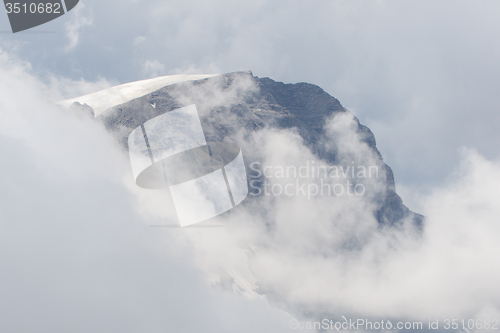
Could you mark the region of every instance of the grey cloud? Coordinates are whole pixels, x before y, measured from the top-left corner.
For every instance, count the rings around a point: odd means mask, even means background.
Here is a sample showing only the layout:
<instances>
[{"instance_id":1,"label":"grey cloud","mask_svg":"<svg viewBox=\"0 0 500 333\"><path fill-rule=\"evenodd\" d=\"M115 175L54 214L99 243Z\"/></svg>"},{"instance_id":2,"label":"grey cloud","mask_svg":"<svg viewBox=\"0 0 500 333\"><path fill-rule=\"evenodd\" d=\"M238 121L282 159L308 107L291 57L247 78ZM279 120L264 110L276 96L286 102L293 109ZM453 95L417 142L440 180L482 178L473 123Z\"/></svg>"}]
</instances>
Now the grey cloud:
<instances>
[{"instance_id":1,"label":"grey cloud","mask_svg":"<svg viewBox=\"0 0 500 333\"><path fill-rule=\"evenodd\" d=\"M264 295L277 307L283 307L299 317L304 314L337 314L353 311L356 316L403 318L415 320L442 319L457 314L464 318L481 317L482 313L498 311L498 288L496 282L499 272L495 267L497 247L494 241L497 228L495 224L498 180L498 164L470 151L463 156L464 168L449 185L438 188L429 196L422 199L426 221L422 231L407 221L392 228L380 226L374 216L378 201L383 197L387 180L383 171L377 177L360 180L367 189L366 195L356 196L340 195L336 196L322 195L317 196L277 194L255 198L242 209L235 209L231 214L217 219L228 225L225 229L209 232L193 230L186 234L193 244L196 261L200 267L216 276L215 283L249 297L258 298ZM254 132L243 129L237 139L252 155L246 157L272 167L268 179L271 185L287 186L294 177L273 175L279 166L299 168L314 160L316 168L327 164L312 153L296 130L265 128ZM327 122L325 130L329 139L322 142L327 150L334 150L337 162L346 165L374 165L382 169L382 159L366 142L363 133L358 133L356 119L349 112L340 112ZM187 83L169 91L184 103L191 103L193 98L200 98L200 110L209 110L216 105L238 105L238 89L223 90L219 84L208 84L207 90L200 84ZM245 80L235 83L235 87L251 91L256 88ZM301 177L301 182L307 186L318 184L316 177ZM227 109L221 126L236 120ZM480 284L470 283L477 278Z\"/></svg>"},{"instance_id":2,"label":"grey cloud","mask_svg":"<svg viewBox=\"0 0 500 333\"><path fill-rule=\"evenodd\" d=\"M466 152L463 156L463 166L452 183L436 189L424 199L424 213L428 216L422 234L408 222L397 228L381 228L373 217L374 199L381 184L373 183L371 189L374 196L351 197L347 196L317 196L308 200L303 196L278 195L261 198L249 211L239 210L225 221L233 226L195 243L202 267L223 276L229 272L244 290L246 280L251 289L266 295L277 306L286 308L297 314L330 314L349 313L356 318L376 317L405 318L424 321L430 318L443 319L454 315L463 318L483 318L486 311L498 315L500 290L496 282L500 275L496 262L500 249L496 241L498 208L498 162L489 161L475 152ZM293 132L273 131L269 133L260 132L265 165L300 166L315 158L302 143L300 137ZM361 144L357 145L355 140L339 140L346 148L343 154L367 156ZM247 249L242 254L249 267L228 271L241 249ZM274 184L286 184L286 180L277 177L269 180ZM343 128L347 128L345 119L338 119ZM312 179L300 179L307 183L313 183ZM259 216L253 209L266 213Z\"/></svg>"},{"instance_id":3,"label":"grey cloud","mask_svg":"<svg viewBox=\"0 0 500 333\"><path fill-rule=\"evenodd\" d=\"M74 16L70 21L66 22L65 27L66 31L65 31L68 41L64 49L67 51L73 50L77 46L81 39L82 29L93 24L92 12L90 11L87 12L86 7L84 3L80 3L76 8L74 12Z\"/></svg>"},{"instance_id":4,"label":"grey cloud","mask_svg":"<svg viewBox=\"0 0 500 333\"><path fill-rule=\"evenodd\" d=\"M265 300L248 300L208 286L204 273L193 264L192 247L176 230L164 230L147 227L158 222L158 217L147 217L135 209L136 194L129 189L131 176L127 158L103 126L86 116L63 110L50 102L45 92L49 88L28 73L13 58L0 62L0 156L0 260L3 272L0 281L2 318L0 325L1 331L48 332L135 332L140 331L163 332L191 332L195 331L222 332L289 331L290 315L269 306Z\"/></svg>"}]
</instances>

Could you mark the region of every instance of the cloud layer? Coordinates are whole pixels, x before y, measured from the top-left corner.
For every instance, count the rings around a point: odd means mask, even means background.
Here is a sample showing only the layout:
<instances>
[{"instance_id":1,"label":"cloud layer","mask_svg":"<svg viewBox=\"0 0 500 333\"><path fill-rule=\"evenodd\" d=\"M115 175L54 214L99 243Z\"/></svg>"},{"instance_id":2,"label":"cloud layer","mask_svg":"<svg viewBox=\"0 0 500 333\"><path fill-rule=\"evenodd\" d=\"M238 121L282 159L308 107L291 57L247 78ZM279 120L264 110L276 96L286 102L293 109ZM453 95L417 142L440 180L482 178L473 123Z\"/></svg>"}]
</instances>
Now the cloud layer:
<instances>
[{"instance_id":1,"label":"cloud layer","mask_svg":"<svg viewBox=\"0 0 500 333\"><path fill-rule=\"evenodd\" d=\"M127 188L132 180L127 158L103 126L89 117L58 108L48 100L46 92L52 90L26 71L27 67L3 53L0 62L0 153L2 157L0 167L0 259L3 274L0 279L2 319L0 326L1 331L48 332L108 332L112 331L189 332L197 331L222 332L288 331L288 323L292 317L284 312L269 306L265 300L249 300L218 289L210 288L205 273L194 264L191 245L176 233L180 231L149 228L149 224L158 224L158 220L146 218L133 208L137 196Z\"/></svg>"}]
</instances>

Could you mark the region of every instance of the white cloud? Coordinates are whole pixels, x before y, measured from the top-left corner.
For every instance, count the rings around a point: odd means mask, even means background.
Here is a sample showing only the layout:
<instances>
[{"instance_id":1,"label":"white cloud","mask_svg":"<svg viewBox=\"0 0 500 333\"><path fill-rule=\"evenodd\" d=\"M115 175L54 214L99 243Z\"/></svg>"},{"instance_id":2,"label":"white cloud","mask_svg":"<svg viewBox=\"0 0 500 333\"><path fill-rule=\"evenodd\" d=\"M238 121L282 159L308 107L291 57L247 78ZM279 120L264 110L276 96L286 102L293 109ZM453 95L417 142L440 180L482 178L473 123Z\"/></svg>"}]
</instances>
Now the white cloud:
<instances>
[{"instance_id":1,"label":"white cloud","mask_svg":"<svg viewBox=\"0 0 500 333\"><path fill-rule=\"evenodd\" d=\"M146 37L142 36L137 36L134 40L133 45L137 47L140 47L142 43L143 44L146 40Z\"/></svg>"},{"instance_id":2,"label":"white cloud","mask_svg":"<svg viewBox=\"0 0 500 333\"><path fill-rule=\"evenodd\" d=\"M135 194L127 189L132 180L127 157L102 125L88 117L64 110L51 103L46 94L47 88L14 59L3 53L0 62L0 149L0 261L3 273L0 278L0 304L3 314L0 324L0 331L49 332L135 332L139 331L158 332L170 331L175 332L251 332L260 331L287 332L291 315L269 306L263 299L249 300L208 286L203 273L193 265L191 245L176 233L180 230L164 230L146 227L159 221L142 216L134 208Z\"/></svg>"},{"instance_id":3,"label":"white cloud","mask_svg":"<svg viewBox=\"0 0 500 333\"><path fill-rule=\"evenodd\" d=\"M435 188L428 197L421 198L423 212L427 217L422 233L407 221L397 228L380 227L374 216L377 201L384 195L384 176L361 180L368 192L361 196L328 196L284 195L264 196L220 219L228 224L226 229L206 231L192 230L188 235L194 246L197 262L204 270L217 274L221 285L230 285L244 295L252 296L256 292L264 294L278 306L293 310L294 314L350 314L359 318L408 318L425 321L430 318L443 319L452 316L462 318L485 317L484 313L497 313L500 308L500 289L497 283L500 273L496 263L500 248L496 241L500 228L497 222L500 181L500 163L488 160L473 151L464 151L462 167L448 185ZM246 158L257 159L265 166L293 166L297 169L308 161L315 161L316 168L325 164L312 154L294 130L269 130L265 129L246 139L242 144L255 155ZM356 132L356 122L349 113L338 115L327 123L328 148L334 150L339 164L370 165L381 166L381 161ZM209 109L212 103L238 104L238 95L233 92L218 91L217 85L210 85L210 96L203 93L203 88L181 89L178 98L186 98L191 94L200 100L200 110ZM285 186L290 180L276 176L269 179L270 183ZM307 186L318 181L308 177L301 179ZM239 86L252 89L242 82ZM241 264L248 261L248 266Z\"/></svg>"},{"instance_id":4,"label":"white cloud","mask_svg":"<svg viewBox=\"0 0 500 333\"><path fill-rule=\"evenodd\" d=\"M437 188L427 197L421 199L427 218L422 236L407 224L402 230L377 227L377 223L371 216L371 199L322 197L311 200L293 197L275 197L269 207L262 204L270 218L271 227L264 230L248 217L248 229L240 231L251 235L244 238L246 242L257 245L258 250L249 257L250 269L262 291L274 296L291 306L295 303L297 311L310 311L314 313L353 313L360 318L367 316L382 318L442 319L447 317L472 318L489 309L498 313L500 306L500 289L497 282L500 277L497 259L500 255L500 247L497 240L500 233L499 215L500 163L487 160L474 151L465 151L459 173L449 185ZM298 140L279 134L267 141L267 146L276 145L266 155L274 159L273 165L293 165L299 161L283 160L284 156L299 156L305 160L309 154L302 148L290 146Z\"/></svg>"},{"instance_id":5,"label":"white cloud","mask_svg":"<svg viewBox=\"0 0 500 333\"><path fill-rule=\"evenodd\" d=\"M165 72L166 66L160 62L156 60L147 60L142 63L143 73L144 77L148 78L152 78L164 75L166 74Z\"/></svg>"},{"instance_id":6,"label":"white cloud","mask_svg":"<svg viewBox=\"0 0 500 333\"><path fill-rule=\"evenodd\" d=\"M71 21L65 22L65 33L68 40L67 44L65 46L65 51L70 51L76 48L80 41L82 29L93 24L93 15L92 10L87 9L84 3L80 2L76 8L67 15L71 15Z\"/></svg>"}]
</instances>

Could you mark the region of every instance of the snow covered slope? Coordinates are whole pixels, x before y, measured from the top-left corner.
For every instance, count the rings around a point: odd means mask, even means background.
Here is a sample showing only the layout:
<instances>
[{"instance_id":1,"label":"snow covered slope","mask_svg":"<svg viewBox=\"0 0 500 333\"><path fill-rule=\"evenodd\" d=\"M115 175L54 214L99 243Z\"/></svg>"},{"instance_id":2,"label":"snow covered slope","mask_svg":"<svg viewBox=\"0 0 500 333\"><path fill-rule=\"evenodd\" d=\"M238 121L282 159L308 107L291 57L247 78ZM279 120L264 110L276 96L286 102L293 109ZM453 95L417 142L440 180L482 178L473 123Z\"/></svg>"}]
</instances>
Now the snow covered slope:
<instances>
[{"instance_id":1,"label":"snow covered slope","mask_svg":"<svg viewBox=\"0 0 500 333\"><path fill-rule=\"evenodd\" d=\"M75 102L89 105L94 111L94 115L96 117L108 108L127 102L131 100L145 95L155 91L161 88L172 84L189 81L199 80L216 76L220 74L199 74L195 75L173 75L165 76L123 84L106 89L93 93L78 97L64 100L56 103L66 108L70 107Z\"/></svg>"}]
</instances>

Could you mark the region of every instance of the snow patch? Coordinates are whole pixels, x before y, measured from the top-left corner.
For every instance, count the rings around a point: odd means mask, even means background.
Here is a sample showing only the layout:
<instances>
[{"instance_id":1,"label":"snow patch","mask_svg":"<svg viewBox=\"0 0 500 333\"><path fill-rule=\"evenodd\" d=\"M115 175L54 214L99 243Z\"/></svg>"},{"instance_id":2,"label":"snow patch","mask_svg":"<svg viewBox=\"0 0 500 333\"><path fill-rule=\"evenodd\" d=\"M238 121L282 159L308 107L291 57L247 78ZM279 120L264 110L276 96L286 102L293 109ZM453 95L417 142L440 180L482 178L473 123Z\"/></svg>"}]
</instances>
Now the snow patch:
<instances>
[{"instance_id":1,"label":"snow patch","mask_svg":"<svg viewBox=\"0 0 500 333\"><path fill-rule=\"evenodd\" d=\"M159 77L145 80L137 81L119 85L86 95L57 102L57 104L65 108L69 108L74 102L78 102L81 104L88 104L94 111L94 116L96 117L107 109L116 105L125 103L133 99L138 98L155 91L161 88L172 84L189 81L201 80L219 75L220 74L208 74L186 75L172 75Z\"/></svg>"}]
</instances>

